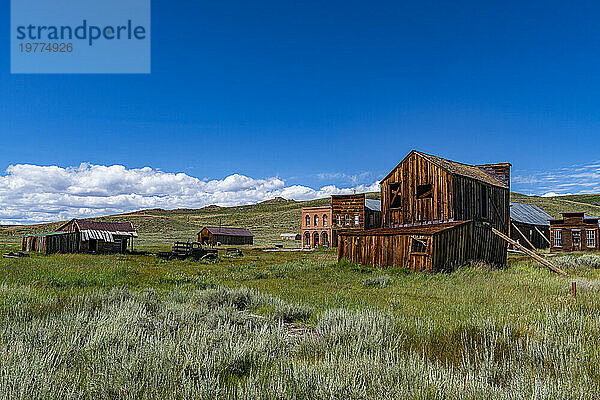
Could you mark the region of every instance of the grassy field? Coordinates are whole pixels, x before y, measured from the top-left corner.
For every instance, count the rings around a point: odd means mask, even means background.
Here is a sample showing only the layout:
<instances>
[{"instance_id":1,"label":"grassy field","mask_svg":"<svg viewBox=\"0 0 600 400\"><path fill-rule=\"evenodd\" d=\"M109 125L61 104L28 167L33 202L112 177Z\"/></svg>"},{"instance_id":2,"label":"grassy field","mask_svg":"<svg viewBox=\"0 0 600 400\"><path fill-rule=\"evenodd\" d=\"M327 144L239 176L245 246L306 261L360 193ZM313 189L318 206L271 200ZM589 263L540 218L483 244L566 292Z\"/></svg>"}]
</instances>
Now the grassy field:
<instances>
[{"instance_id":1,"label":"grassy field","mask_svg":"<svg viewBox=\"0 0 600 400\"><path fill-rule=\"evenodd\" d=\"M336 261L336 250L294 251L271 251L246 247L242 258L220 258L217 262L160 261L153 254L173 240L192 237L204 224L238 225L241 220L256 233L259 246L277 243L279 233L296 231L301 206L326 203L320 200L308 203L283 201L233 208L210 207L202 210L149 210L105 219L132 219L143 237L138 255L36 255L23 259L0 259L0 399L122 399L178 398L183 399L396 399L587 399L600 396L600 255L553 256L552 260L570 274L569 278L555 275L529 259L511 253L506 269L491 269L485 265L468 265L448 274L409 273L401 269L380 270ZM541 206L554 216L560 210L584 209L589 215L599 215L593 197L542 198L513 195L513 200ZM53 226L6 228L0 237L0 252L18 250L18 238L25 232L48 230ZM571 281L577 282L577 297L570 295Z\"/></svg>"},{"instance_id":2,"label":"grassy field","mask_svg":"<svg viewBox=\"0 0 600 400\"><path fill-rule=\"evenodd\" d=\"M491 270L484 265L471 265L448 274L417 274L396 269L382 270L336 262L335 252L325 249L308 252L278 252L246 249L243 257L210 263L186 261L159 261L152 255L34 255L29 259L0 261L0 354L0 398L248 398L315 399L348 398L449 398L537 398L594 398L600 396L600 256L553 258L572 275L560 278L526 259L512 255L507 269ZM576 280L579 290L576 299L570 295L570 282ZM304 328L305 334L295 335L293 328ZM2 251L15 248L4 245Z\"/></svg>"}]
</instances>

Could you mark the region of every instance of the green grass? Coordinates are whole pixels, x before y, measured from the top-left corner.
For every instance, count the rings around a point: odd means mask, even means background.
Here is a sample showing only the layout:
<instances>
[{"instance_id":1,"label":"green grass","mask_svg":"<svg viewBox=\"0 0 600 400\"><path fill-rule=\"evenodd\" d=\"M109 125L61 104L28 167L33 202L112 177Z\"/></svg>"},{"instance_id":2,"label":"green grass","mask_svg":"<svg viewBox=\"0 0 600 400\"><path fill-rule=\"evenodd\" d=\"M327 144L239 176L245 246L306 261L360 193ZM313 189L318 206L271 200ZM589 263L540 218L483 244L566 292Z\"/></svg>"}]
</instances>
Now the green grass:
<instances>
[{"instance_id":1,"label":"green grass","mask_svg":"<svg viewBox=\"0 0 600 400\"><path fill-rule=\"evenodd\" d=\"M522 257L511 255L508 268L494 271L483 265L466 266L454 272L437 274L411 273L398 269L379 270L346 262L336 263L335 251L274 252L246 249L244 257L208 263L188 261L158 261L153 255L33 255L30 259L0 260L0 398L432 398L591 398L600 395L598 358L600 351L600 273L595 259L563 260L571 276L564 279ZM315 333L293 338L282 322L309 326ZM570 295L570 282L576 279L579 289L576 299Z\"/></svg>"},{"instance_id":2,"label":"green grass","mask_svg":"<svg viewBox=\"0 0 600 400\"><path fill-rule=\"evenodd\" d=\"M336 263L336 250L321 249L308 252L276 252L245 248L242 258L220 258L217 262L160 261L152 254L167 249L171 240L191 238L204 224L240 225L239 220L258 234L259 245L276 244L280 232L295 231L301 206L323 204L324 200L310 203L283 202L224 209L212 207L201 210L149 210L111 219L133 219L143 238L137 246L142 255L34 255L23 259L0 259L0 399L22 398L145 399L155 398L316 399L348 398L365 399L411 398L418 399L583 399L600 397L600 255L575 254L550 258L571 275L560 277L526 257L510 254L507 269L493 269L477 263L447 274L410 273L401 269L380 270L345 262ZM584 207L587 214L596 215L592 197L544 199L513 194L513 200L542 205L550 214ZM47 226L3 230L0 251L18 250L18 238L23 232L50 228ZM295 337L287 328L289 323L306 327L312 333ZM571 281L577 284L577 298L570 294Z\"/></svg>"}]
</instances>

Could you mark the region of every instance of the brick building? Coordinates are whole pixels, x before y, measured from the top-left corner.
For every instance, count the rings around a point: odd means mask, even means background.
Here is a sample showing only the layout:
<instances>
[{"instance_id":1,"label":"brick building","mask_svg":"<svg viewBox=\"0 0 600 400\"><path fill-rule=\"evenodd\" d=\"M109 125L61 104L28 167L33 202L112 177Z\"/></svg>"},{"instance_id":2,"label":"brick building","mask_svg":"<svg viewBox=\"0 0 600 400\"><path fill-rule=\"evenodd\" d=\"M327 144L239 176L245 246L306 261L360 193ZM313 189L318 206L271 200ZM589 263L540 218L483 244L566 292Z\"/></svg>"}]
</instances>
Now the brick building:
<instances>
[{"instance_id":1,"label":"brick building","mask_svg":"<svg viewBox=\"0 0 600 400\"><path fill-rule=\"evenodd\" d=\"M326 206L306 207L302 207L301 231L303 248L313 248L319 246L324 246L331 247L332 229L331 230L332 211L331 204Z\"/></svg>"}]
</instances>

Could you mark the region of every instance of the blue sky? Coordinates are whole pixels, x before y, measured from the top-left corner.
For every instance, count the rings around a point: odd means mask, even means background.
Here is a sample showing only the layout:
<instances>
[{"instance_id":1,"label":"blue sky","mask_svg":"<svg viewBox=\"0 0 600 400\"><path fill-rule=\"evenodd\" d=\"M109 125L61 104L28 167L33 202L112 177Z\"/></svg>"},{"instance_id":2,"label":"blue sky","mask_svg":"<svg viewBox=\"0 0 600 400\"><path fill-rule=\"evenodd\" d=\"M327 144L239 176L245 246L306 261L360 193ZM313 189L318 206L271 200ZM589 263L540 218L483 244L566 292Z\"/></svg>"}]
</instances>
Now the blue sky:
<instances>
[{"instance_id":1,"label":"blue sky","mask_svg":"<svg viewBox=\"0 0 600 400\"><path fill-rule=\"evenodd\" d=\"M179 173L203 182L222 182L230 176L252 179L250 186L280 180L270 193L296 194L282 189L302 186L300 199L359 186L368 187L384 175L413 148L467 163L510 161L513 165L513 189L525 193L572 193L599 191L600 67L600 6L591 2L526 1L516 2L402 2L310 1L298 2L168 1L152 0L152 73L148 75L10 75L9 4L4 2L1 9L5 38L0 44L0 178L21 192L25 187L17 173L37 171L34 178L49 182L48 171L34 166L56 166L68 176L100 171L92 166L122 165L127 175L148 166L163 180ZM92 190L64 182L52 191L56 195L84 192L95 198L84 203L56 200L58 216L89 215L154 204L135 201L111 208L97 199ZM40 199L0 216L0 223L27 222L51 219L53 213L33 216L31 209L47 194L39 183ZM205 199L225 204L250 201L262 198L218 193L223 197ZM153 195L151 188L125 187L118 193L144 199ZM102 182L123 186L118 175ZM0 204L8 208L8 193L0 194ZM9 167L27 164L29 169ZM180 206L180 201L162 205Z\"/></svg>"}]
</instances>

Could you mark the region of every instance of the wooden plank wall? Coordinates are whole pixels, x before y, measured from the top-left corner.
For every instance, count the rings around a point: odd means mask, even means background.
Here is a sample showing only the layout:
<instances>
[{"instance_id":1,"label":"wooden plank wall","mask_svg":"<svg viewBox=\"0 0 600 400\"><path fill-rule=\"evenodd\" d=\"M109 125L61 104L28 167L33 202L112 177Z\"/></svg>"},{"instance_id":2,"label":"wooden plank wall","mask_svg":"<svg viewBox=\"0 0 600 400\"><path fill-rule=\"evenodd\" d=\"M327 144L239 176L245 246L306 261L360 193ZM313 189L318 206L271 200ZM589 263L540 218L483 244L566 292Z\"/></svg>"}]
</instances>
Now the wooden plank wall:
<instances>
[{"instance_id":1,"label":"wooden plank wall","mask_svg":"<svg viewBox=\"0 0 600 400\"><path fill-rule=\"evenodd\" d=\"M59 253L75 253L79 251L79 233L72 232L74 233L66 233L58 235L49 235L42 238L45 242L44 251L46 254Z\"/></svg>"},{"instance_id":2,"label":"wooden plank wall","mask_svg":"<svg viewBox=\"0 0 600 400\"><path fill-rule=\"evenodd\" d=\"M473 222L462 224L450 229L445 230L438 233L433 236L432 245L432 271L449 271L471 259L472 257L472 247L478 243L473 243Z\"/></svg>"},{"instance_id":3,"label":"wooden plank wall","mask_svg":"<svg viewBox=\"0 0 600 400\"><path fill-rule=\"evenodd\" d=\"M427 271L431 269L431 258L427 256L410 256L411 242L411 235L342 235L339 237L338 256L338 260L344 258L353 262L365 265L371 265L377 267L400 267L410 269L414 271Z\"/></svg>"},{"instance_id":4,"label":"wooden plank wall","mask_svg":"<svg viewBox=\"0 0 600 400\"><path fill-rule=\"evenodd\" d=\"M392 227L424 221L446 221L454 218L452 207L452 176L436 165L413 153L402 161L381 184L382 218L382 227ZM390 209L390 183L401 183L402 208ZM415 191L417 185L428 184L432 183L433 195L431 199L417 199Z\"/></svg>"},{"instance_id":5,"label":"wooden plank wall","mask_svg":"<svg viewBox=\"0 0 600 400\"><path fill-rule=\"evenodd\" d=\"M453 176L453 189L454 193L452 206L454 210L453 214L456 220L467 220L486 221L491 223L495 228L503 233L507 234L510 212L510 195L507 189L497 186L491 185L469 178L461 176ZM487 218L482 214L481 203L483 189L487 190L489 198L487 204Z\"/></svg>"},{"instance_id":6,"label":"wooden plank wall","mask_svg":"<svg viewBox=\"0 0 600 400\"><path fill-rule=\"evenodd\" d=\"M348 230L346 229L361 230L365 228L365 194L355 194L353 195L338 195L332 196L331 205L332 213L331 220L331 227L337 230L341 229ZM350 215L350 225L345 225L344 219L345 215ZM355 215L359 215L359 225L354 225ZM341 225L337 225L337 216L341 215Z\"/></svg>"},{"instance_id":7,"label":"wooden plank wall","mask_svg":"<svg viewBox=\"0 0 600 400\"><path fill-rule=\"evenodd\" d=\"M562 230L562 247L556 247L552 246L549 251L553 252L589 251L595 251L600 250L600 229L596 223L585 223L582 218L569 218L564 220L564 222L551 222L550 229L550 240L553 245L554 243L554 230ZM586 231L590 229L596 230L596 247L587 247L587 242ZM581 229L580 238L580 249L575 250L573 245L572 230L575 229Z\"/></svg>"}]
</instances>

